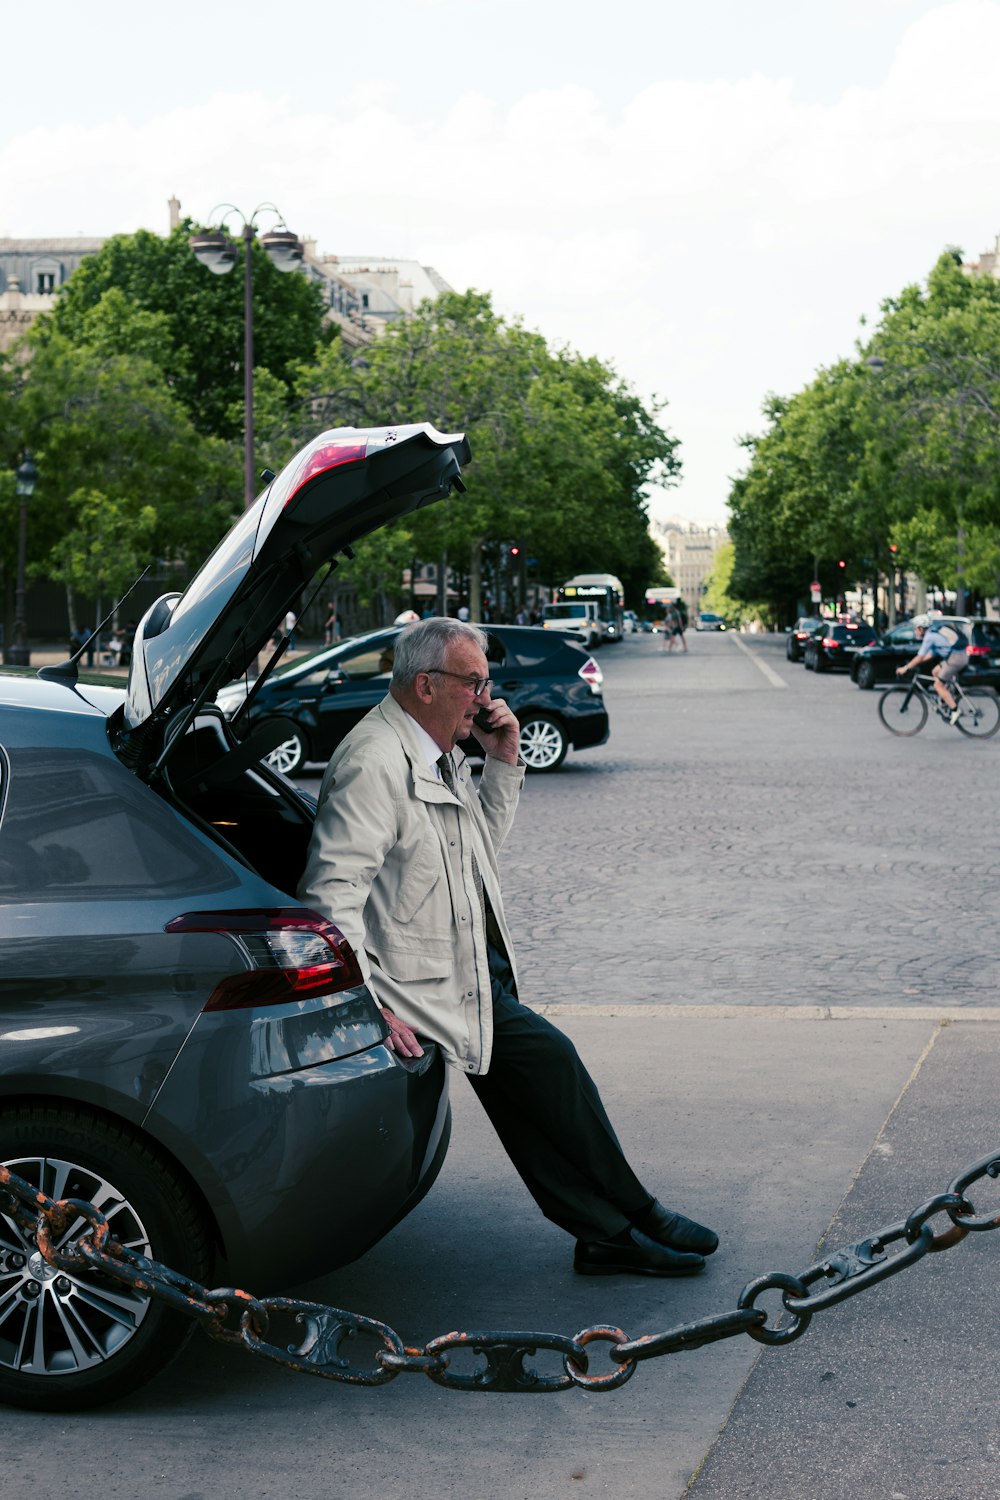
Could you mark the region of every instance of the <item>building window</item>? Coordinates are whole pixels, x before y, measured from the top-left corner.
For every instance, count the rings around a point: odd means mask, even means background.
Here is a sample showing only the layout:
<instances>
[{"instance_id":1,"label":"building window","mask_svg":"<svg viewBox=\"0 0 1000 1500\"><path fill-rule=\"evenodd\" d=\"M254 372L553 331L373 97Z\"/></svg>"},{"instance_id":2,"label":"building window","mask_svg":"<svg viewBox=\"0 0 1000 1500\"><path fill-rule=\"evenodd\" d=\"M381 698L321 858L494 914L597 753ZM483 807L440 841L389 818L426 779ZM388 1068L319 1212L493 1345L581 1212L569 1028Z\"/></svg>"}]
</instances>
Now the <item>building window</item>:
<instances>
[{"instance_id":1,"label":"building window","mask_svg":"<svg viewBox=\"0 0 1000 1500\"><path fill-rule=\"evenodd\" d=\"M37 294L50 294L54 292L55 288L55 276L53 272L37 272Z\"/></svg>"}]
</instances>

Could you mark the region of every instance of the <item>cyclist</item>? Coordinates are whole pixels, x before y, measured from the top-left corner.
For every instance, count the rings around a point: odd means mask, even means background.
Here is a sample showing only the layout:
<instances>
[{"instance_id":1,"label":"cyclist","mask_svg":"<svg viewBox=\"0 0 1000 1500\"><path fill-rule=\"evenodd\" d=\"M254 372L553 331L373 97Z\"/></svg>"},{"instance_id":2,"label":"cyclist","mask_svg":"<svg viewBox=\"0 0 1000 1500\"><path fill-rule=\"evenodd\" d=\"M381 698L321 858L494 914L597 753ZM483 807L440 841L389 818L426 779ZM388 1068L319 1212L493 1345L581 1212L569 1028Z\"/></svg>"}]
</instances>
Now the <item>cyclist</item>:
<instances>
[{"instance_id":1,"label":"cyclist","mask_svg":"<svg viewBox=\"0 0 1000 1500\"><path fill-rule=\"evenodd\" d=\"M948 686L969 663L965 637L959 629L950 625L943 627L926 618L918 618L914 622L919 645L917 655L896 670L898 677L929 662L933 662L932 671L935 691L949 710L949 723L955 726L959 717L959 709Z\"/></svg>"}]
</instances>

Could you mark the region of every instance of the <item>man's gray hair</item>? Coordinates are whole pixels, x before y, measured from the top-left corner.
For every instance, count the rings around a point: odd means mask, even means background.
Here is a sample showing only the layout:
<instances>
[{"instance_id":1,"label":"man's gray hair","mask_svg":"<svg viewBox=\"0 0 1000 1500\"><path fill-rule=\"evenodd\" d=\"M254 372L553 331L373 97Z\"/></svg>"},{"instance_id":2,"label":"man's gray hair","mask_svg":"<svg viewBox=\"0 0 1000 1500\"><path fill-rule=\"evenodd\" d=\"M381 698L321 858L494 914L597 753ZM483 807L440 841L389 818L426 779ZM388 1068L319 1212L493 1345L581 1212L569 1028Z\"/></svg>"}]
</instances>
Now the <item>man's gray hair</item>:
<instances>
[{"instance_id":1,"label":"man's gray hair","mask_svg":"<svg viewBox=\"0 0 1000 1500\"><path fill-rule=\"evenodd\" d=\"M450 617L433 617L409 625L398 636L395 645L392 679L393 685L402 688L412 688L417 673L443 669L449 646L460 640L470 640L486 654L488 643L486 633L477 627Z\"/></svg>"}]
</instances>

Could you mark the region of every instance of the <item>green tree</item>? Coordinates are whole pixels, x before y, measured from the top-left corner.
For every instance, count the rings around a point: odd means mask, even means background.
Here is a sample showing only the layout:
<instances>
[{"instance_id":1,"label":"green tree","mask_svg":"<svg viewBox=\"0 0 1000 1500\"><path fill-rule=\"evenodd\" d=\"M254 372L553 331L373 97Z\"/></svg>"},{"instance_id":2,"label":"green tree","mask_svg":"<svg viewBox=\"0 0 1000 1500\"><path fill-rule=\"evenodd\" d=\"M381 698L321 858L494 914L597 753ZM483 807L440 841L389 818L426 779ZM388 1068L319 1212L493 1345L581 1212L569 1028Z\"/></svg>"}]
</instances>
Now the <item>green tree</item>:
<instances>
[{"instance_id":1,"label":"green tree","mask_svg":"<svg viewBox=\"0 0 1000 1500\"><path fill-rule=\"evenodd\" d=\"M98 615L103 614L103 604L122 595L149 561L149 549L157 524L156 512L151 505L136 506L125 499L106 495L97 490L80 488L67 496L65 531L50 550L45 566L47 575L73 589L96 599Z\"/></svg>"},{"instance_id":2,"label":"green tree","mask_svg":"<svg viewBox=\"0 0 1000 1500\"><path fill-rule=\"evenodd\" d=\"M468 493L409 519L417 557L462 567L469 577L472 609L475 614L482 559L498 558L500 544L518 542L524 557L534 559L540 579L548 584L584 567L619 573L638 593L657 573L659 552L649 535L644 487L653 479L671 483L679 471L676 441L660 427L658 405L649 411L610 367L564 350L551 352L541 335L498 317L485 293L444 294L411 319L392 325L375 345L354 354L335 343L297 374L298 424L307 419L330 427L427 420L444 430L467 430L473 446L473 462L466 475Z\"/></svg>"},{"instance_id":3,"label":"green tree","mask_svg":"<svg viewBox=\"0 0 1000 1500\"><path fill-rule=\"evenodd\" d=\"M118 294L99 316L104 351L120 355L131 352L131 345L112 341L114 317L124 306L157 316L141 351L160 365L199 433L237 440L242 434L243 307L242 242L234 272L215 277L197 262L188 242L195 227L189 219L165 238L144 230L111 238L96 255L86 258L60 293L50 320L51 327L73 343L95 344L94 314L109 292ZM254 364L288 386L294 365L311 359L323 337L323 301L320 287L303 276L279 272L256 240L252 244L253 276ZM131 315L127 321L130 339L138 326Z\"/></svg>"},{"instance_id":4,"label":"green tree","mask_svg":"<svg viewBox=\"0 0 1000 1500\"><path fill-rule=\"evenodd\" d=\"M129 515L144 564L156 557L193 565L211 548L241 508L239 469L229 445L199 436L159 367L146 358L105 353L87 344L75 345L49 328L32 337L33 352L16 405L24 443L34 451L40 479L32 502L28 556L33 576L60 577L80 588L83 574L71 564L71 555L57 546L68 528L73 531L82 496L103 495L110 510L109 524L124 538ZM95 525L89 511L83 530ZM121 555L132 555L122 541Z\"/></svg>"}]
</instances>

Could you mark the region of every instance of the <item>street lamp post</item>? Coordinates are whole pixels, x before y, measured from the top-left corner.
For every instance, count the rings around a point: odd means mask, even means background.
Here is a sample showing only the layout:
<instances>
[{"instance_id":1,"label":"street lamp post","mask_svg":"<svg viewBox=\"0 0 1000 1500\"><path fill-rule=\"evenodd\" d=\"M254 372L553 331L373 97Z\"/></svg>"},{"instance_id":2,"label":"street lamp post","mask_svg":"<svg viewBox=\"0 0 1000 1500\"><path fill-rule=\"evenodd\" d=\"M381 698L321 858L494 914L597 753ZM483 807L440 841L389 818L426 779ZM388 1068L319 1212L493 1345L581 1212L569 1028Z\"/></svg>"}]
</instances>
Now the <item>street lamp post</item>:
<instances>
[{"instance_id":1,"label":"street lamp post","mask_svg":"<svg viewBox=\"0 0 1000 1500\"><path fill-rule=\"evenodd\" d=\"M283 217L273 203L264 203L255 208L249 218L231 204L218 204L209 217L215 222L215 216L221 212L217 228L191 236L190 242L193 253L214 275L226 274L234 268L237 256L237 246L224 230L225 221L233 213L241 220L244 255L244 505L249 508L255 497L254 462L253 357L253 308L252 248L256 233L257 215L264 213L274 213L280 226L260 236L260 243L277 269L284 272L296 270L303 263L304 247L295 235L285 227Z\"/></svg>"},{"instance_id":2,"label":"street lamp post","mask_svg":"<svg viewBox=\"0 0 1000 1500\"><path fill-rule=\"evenodd\" d=\"M34 491L38 476L38 472L29 453L26 457L16 472L16 492L19 502L16 587L15 592L15 615L13 623L13 641L5 653L5 661L7 665L30 666L30 651L28 646L25 610L27 516L28 502Z\"/></svg>"}]
</instances>

